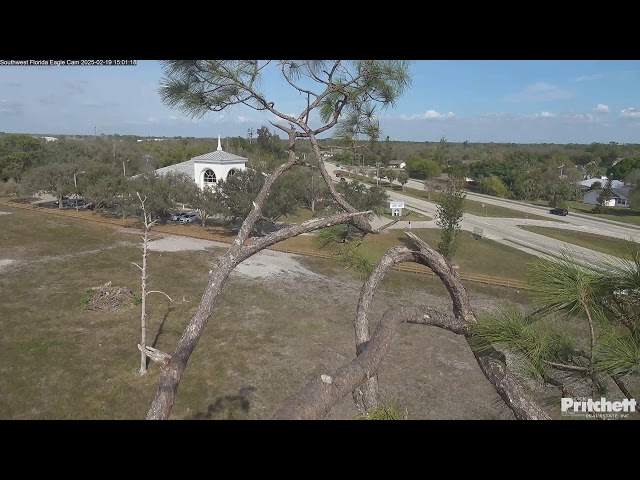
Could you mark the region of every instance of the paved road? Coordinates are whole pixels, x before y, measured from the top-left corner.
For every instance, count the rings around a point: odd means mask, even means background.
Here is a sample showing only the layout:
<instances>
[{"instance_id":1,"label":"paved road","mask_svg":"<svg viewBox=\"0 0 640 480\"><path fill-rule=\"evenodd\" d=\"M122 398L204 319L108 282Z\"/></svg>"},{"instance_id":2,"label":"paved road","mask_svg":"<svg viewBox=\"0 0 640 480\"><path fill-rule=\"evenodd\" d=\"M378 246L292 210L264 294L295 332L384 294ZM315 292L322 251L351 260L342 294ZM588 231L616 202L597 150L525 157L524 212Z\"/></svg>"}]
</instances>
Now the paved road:
<instances>
[{"instance_id":1,"label":"paved road","mask_svg":"<svg viewBox=\"0 0 640 480\"><path fill-rule=\"evenodd\" d=\"M527 252L538 256L559 255L563 252L570 251L578 261L588 264L600 264L604 261L616 261L614 257L582 247L566 243L538 234L517 228L522 225L554 227L596 233L624 239L633 238L640 242L640 229L604 223L599 223L598 219L584 219L580 217L561 217L568 222L523 219L483 217L466 213L461 224L461 228L474 233L474 229L481 228L484 237ZM395 192L390 195L390 199L404 201L407 207L430 216L434 218L436 211L436 204ZM557 220L557 216L550 214L532 206L512 204L492 197L480 200L486 203L490 203L521 211L525 213L531 213ZM413 228L438 228L434 220L426 222L411 222ZM334 175L339 169L333 164L327 164L327 168L335 182L340 180ZM399 222L393 228L407 228L409 222ZM375 222L375 227L387 222L381 220ZM421 187L420 182L411 181Z\"/></svg>"}]
</instances>

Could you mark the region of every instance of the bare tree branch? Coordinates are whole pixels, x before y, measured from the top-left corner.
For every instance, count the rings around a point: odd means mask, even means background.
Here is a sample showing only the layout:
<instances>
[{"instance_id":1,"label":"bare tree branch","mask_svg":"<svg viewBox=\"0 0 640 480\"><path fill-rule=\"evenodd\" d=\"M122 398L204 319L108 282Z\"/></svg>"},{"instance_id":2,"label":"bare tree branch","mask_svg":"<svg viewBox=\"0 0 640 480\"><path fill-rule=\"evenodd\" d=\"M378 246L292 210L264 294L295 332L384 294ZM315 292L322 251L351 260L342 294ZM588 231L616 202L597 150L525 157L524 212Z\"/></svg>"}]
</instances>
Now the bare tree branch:
<instances>
[{"instance_id":1,"label":"bare tree branch","mask_svg":"<svg viewBox=\"0 0 640 480\"><path fill-rule=\"evenodd\" d=\"M331 383L323 382L319 376L304 387L301 391L288 401L276 412L274 419L316 419L321 418L339 401L365 381L371 373L377 371L379 364L388 351L396 328L402 322L436 326L457 333L466 332L467 325L464 320L458 319L431 309L416 307L400 307L386 311L373 337L361 354L346 365L330 375Z\"/></svg>"},{"instance_id":2,"label":"bare tree branch","mask_svg":"<svg viewBox=\"0 0 640 480\"><path fill-rule=\"evenodd\" d=\"M546 361L545 362L546 364L555 369L565 371L582 372L580 373L590 374L590 368L577 366L573 365L562 364Z\"/></svg>"},{"instance_id":3,"label":"bare tree branch","mask_svg":"<svg viewBox=\"0 0 640 480\"><path fill-rule=\"evenodd\" d=\"M152 290L154 291L150 291L146 292L146 295L148 295L152 293L157 293L165 295L169 300L172 304L173 302L173 301L169 295L162 291L158 291Z\"/></svg>"},{"instance_id":4,"label":"bare tree branch","mask_svg":"<svg viewBox=\"0 0 640 480\"><path fill-rule=\"evenodd\" d=\"M171 359L171 355L160 351L150 346L143 346L139 344L137 346L141 353L162 367L166 367Z\"/></svg>"},{"instance_id":5,"label":"bare tree branch","mask_svg":"<svg viewBox=\"0 0 640 480\"><path fill-rule=\"evenodd\" d=\"M457 317L461 317L470 323L475 323L476 319L467 294L466 289L456 271L448 261L441 255L413 233L409 232L404 233L420 250L422 262L432 270L440 279L448 290L452 300L454 313Z\"/></svg>"}]
</instances>

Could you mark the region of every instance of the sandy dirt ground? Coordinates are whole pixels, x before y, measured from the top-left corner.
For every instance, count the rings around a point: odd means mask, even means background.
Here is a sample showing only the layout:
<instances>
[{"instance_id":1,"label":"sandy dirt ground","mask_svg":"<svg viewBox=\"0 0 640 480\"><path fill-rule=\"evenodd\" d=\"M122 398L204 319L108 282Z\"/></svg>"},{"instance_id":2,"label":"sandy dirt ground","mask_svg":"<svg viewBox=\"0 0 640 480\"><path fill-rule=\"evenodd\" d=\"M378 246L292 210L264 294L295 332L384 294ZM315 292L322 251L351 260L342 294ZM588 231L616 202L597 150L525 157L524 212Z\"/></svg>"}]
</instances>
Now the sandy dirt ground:
<instances>
[{"instance_id":1,"label":"sandy dirt ground","mask_svg":"<svg viewBox=\"0 0 640 480\"><path fill-rule=\"evenodd\" d=\"M379 370L382 397L400 402L412 418L506 419L513 418L483 375L463 338L440 329L403 324L397 331L393 347ZM327 276L314 272L306 263L313 263L312 259L279 252L263 251L246 260L233 271L231 281L238 285L254 285L256 281L280 297L283 306L295 309L293 299L304 299L309 316L299 320L313 328L311 317L318 312L325 312L328 318L341 317L335 326L335 344L320 342L310 351L297 353L288 345L281 354L296 356L301 378L329 373L352 359L353 340L352 319L362 282L352 276L331 274ZM451 302L444 292L426 293L408 289L400 293L394 292L395 299L390 302L383 300L390 292L380 287L373 318L378 319L391 304L407 304L426 305L450 312ZM214 249L221 253L226 244L167 235L150 242L149 249L170 252L193 249ZM355 418L358 414L349 394L328 414L327 419ZM477 313L488 310L499 304L500 300L490 296L476 295L472 297ZM259 398L252 398L255 411L268 407ZM249 300L247 304L248 310L257 309ZM257 372L266 367L257 363L255 367ZM243 389L243 383L238 379L238 388ZM372 320L372 331L377 323ZM315 290L322 295L312 295ZM300 358L300 353L305 353L305 358ZM264 371L262 375L273 375Z\"/></svg>"},{"instance_id":2,"label":"sandy dirt ground","mask_svg":"<svg viewBox=\"0 0 640 480\"><path fill-rule=\"evenodd\" d=\"M242 418L269 419L281 404L311 379L324 374L331 374L355 356L353 321L362 282L336 262L270 251L263 251L244 261L233 272L224 293L226 300L218 306L206 333L209 338L221 338L217 344L210 341L208 349L197 350L192 363L205 362L223 369L220 383L216 385L212 398L202 399L210 406L205 412L183 412L176 418L226 418L216 411L220 402L240 398L248 406ZM509 419L513 418L480 370L464 338L440 329L415 325L402 325L397 328L389 353L378 369L382 399L395 402L408 413L409 419ZM396 280L383 283L377 292L372 309L371 326L372 332L386 309L400 305L423 305L450 313L452 306L445 289L437 280L420 277L420 284L406 282L403 274L397 274ZM153 234L148 249L171 256L192 250L195 262L211 260L211 268L215 268L215 258L228 248L227 244L173 235ZM351 397L347 395L327 414L326 419L351 419L359 417ZM503 300L493 295L469 292L477 315L501 304ZM10 265L11 259L0 262L0 275L11 275L11 271L39 261L65 260L70 255L58 255ZM119 242L112 247L139 244L139 232L122 229L136 238L134 242ZM94 250L71 255L93 255Z\"/></svg>"}]
</instances>

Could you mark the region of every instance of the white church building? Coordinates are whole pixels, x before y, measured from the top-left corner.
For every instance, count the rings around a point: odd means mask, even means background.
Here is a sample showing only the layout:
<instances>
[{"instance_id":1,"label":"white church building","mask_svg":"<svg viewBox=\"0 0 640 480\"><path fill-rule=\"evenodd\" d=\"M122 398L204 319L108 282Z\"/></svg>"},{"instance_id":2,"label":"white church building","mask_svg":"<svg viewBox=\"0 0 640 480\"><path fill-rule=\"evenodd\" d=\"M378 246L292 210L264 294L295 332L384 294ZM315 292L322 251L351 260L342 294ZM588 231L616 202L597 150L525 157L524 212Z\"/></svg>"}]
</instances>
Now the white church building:
<instances>
[{"instance_id":1,"label":"white church building","mask_svg":"<svg viewBox=\"0 0 640 480\"><path fill-rule=\"evenodd\" d=\"M163 175L170 173L182 173L191 177L198 186L203 190L205 186L214 187L219 180L225 180L238 171L246 169L247 158L223 151L221 146L220 135L218 138L218 145L216 151L194 157L184 162L161 168L156 170L156 174Z\"/></svg>"}]
</instances>

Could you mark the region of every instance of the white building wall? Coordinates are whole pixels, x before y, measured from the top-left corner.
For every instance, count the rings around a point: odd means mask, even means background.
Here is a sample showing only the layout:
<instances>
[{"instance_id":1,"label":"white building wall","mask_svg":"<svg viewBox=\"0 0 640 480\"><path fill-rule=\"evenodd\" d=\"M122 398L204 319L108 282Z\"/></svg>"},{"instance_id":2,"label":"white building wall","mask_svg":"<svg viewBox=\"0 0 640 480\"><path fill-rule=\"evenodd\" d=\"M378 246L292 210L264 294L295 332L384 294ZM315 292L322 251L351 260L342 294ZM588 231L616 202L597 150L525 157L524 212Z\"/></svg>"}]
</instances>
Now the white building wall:
<instances>
[{"instance_id":1,"label":"white building wall","mask_svg":"<svg viewBox=\"0 0 640 480\"><path fill-rule=\"evenodd\" d=\"M583 204L596 205L597 203L597 199L601 192L601 190L596 190L592 191L586 192L583 198ZM604 206L616 206L616 200L617 199L613 198L608 200L604 203Z\"/></svg>"},{"instance_id":2,"label":"white building wall","mask_svg":"<svg viewBox=\"0 0 640 480\"><path fill-rule=\"evenodd\" d=\"M202 189L204 188L204 173L207 169L211 169L215 173L217 182L221 180L226 180L231 169L238 171L246 169L246 164L243 162L224 164L215 164L203 162L194 162L194 177L198 186Z\"/></svg>"}]
</instances>

